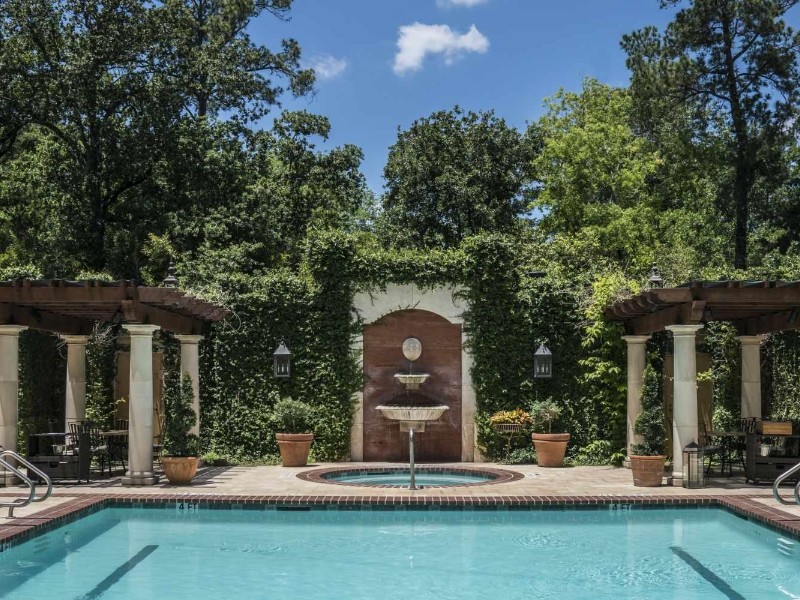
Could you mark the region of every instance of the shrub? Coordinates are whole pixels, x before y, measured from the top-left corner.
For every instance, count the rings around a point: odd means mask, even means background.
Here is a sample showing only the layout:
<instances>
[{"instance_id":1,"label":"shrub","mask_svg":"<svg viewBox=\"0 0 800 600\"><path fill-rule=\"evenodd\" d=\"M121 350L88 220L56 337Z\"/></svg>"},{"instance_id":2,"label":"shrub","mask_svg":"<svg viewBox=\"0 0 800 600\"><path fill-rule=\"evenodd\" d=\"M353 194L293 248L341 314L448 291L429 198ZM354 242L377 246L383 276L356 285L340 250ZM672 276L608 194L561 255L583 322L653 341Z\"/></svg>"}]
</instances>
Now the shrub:
<instances>
[{"instance_id":1,"label":"shrub","mask_svg":"<svg viewBox=\"0 0 800 600\"><path fill-rule=\"evenodd\" d=\"M497 461L501 464L515 465L522 464L536 464L536 455L535 450L529 446L524 448L520 448L513 450L506 456Z\"/></svg>"},{"instance_id":2,"label":"shrub","mask_svg":"<svg viewBox=\"0 0 800 600\"><path fill-rule=\"evenodd\" d=\"M631 450L634 455L655 456L663 454L666 435L665 419L661 395L661 389L658 371L649 363L645 369L641 400L641 412L635 421L634 428L635 434L642 436L642 442L633 445Z\"/></svg>"},{"instance_id":3,"label":"shrub","mask_svg":"<svg viewBox=\"0 0 800 600\"><path fill-rule=\"evenodd\" d=\"M276 424L276 431L282 433L291 433L295 434L304 433L309 433L313 431L313 414L311 406L306 403L286 397L280 400L275 404L274 411L274 417Z\"/></svg>"},{"instance_id":4,"label":"shrub","mask_svg":"<svg viewBox=\"0 0 800 600\"><path fill-rule=\"evenodd\" d=\"M561 416L561 408L554 402L550 398L548 400L536 402L532 404L530 413L533 420L534 425L537 430L546 427L548 433L552 433L552 424Z\"/></svg>"},{"instance_id":5,"label":"shrub","mask_svg":"<svg viewBox=\"0 0 800 600\"><path fill-rule=\"evenodd\" d=\"M531 425L533 421L529 413L521 409L514 409L516 410L499 411L493 414L490 418L490 423L493 425L504 424Z\"/></svg>"},{"instance_id":6,"label":"shrub","mask_svg":"<svg viewBox=\"0 0 800 600\"><path fill-rule=\"evenodd\" d=\"M168 379L164 392L165 418L164 445L164 454L168 456L197 456L199 447L199 437L189 432L196 422L196 414L192 406L194 397L191 377L186 373L179 384Z\"/></svg>"}]
</instances>

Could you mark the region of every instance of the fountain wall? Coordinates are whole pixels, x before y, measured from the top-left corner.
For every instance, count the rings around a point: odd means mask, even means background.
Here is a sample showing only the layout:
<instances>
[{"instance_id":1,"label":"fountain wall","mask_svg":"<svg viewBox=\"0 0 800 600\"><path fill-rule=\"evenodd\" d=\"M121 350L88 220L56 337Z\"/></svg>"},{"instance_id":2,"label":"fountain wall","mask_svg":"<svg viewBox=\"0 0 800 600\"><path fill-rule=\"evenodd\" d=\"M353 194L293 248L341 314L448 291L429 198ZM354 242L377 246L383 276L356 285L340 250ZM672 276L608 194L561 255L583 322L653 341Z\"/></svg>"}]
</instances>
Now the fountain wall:
<instances>
[{"instance_id":1,"label":"fountain wall","mask_svg":"<svg viewBox=\"0 0 800 600\"><path fill-rule=\"evenodd\" d=\"M408 457L408 433L401 433L397 422L388 419L374 408L382 404L405 404L409 399L404 388L394 377L397 372L408 372L409 364L402 352L403 341L410 337L418 337L423 347L422 355L414 364L413 371L430 373L431 377L413 393L412 401L447 405L449 409L436 423L429 424L425 433L416 436L418 462L480 461L475 445L475 401L470 372L472 361L464 343L462 308L458 301L454 288L445 287L422 290L413 285L390 285L384 290L357 295L354 308L363 322L363 336L355 341L354 350L361 355L364 372L364 387L356 396L356 406L351 431L351 460L405 462Z\"/></svg>"},{"instance_id":2,"label":"fountain wall","mask_svg":"<svg viewBox=\"0 0 800 600\"><path fill-rule=\"evenodd\" d=\"M395 404L413 405L428 404L442 404L450 408L437 421L428 423L424 434L416 437L416 457L419 462L461 461L461 379L461 325L451 323L441 316L422 310L401 310L390 314L365 327L363 333L363 365L365 380L363 395L364 422L363 461L378 461L403 462L408 461L408 433L401 432L397 422L388 419L375 409L378 405ZM402 352L403 341L410 337L418 338L422 344L422 355L414 364L414 372L430 373L430 378L416 392L408 392L393 376L399 372L408 372L409 364Z\"/></svg>"}]
</instances>

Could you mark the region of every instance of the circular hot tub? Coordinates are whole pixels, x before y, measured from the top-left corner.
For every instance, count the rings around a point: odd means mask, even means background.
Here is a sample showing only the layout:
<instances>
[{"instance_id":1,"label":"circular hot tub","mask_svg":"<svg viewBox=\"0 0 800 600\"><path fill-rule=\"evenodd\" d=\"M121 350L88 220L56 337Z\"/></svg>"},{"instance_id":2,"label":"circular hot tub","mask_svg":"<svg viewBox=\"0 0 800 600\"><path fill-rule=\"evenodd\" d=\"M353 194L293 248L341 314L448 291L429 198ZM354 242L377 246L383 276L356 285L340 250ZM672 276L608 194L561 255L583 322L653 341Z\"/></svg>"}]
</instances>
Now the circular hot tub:
<instances>
[{"instance_id":1,"label":"circular hot tub","mask_svg":"<svg viewBox=\"0 0 800 600\"><path fill-rule=\"evenodd\" d=\"M410 481L410 469L406 466L392 466L386 467L367 466L363 467L347 467L318 469L297 474L299 478L312 482L364 487L393 488L408 488ZM417 487L426 489L435 488L475 486L508 482L522 478L522 474L494 468L474 468L442 466L423 466L416 466L415 479Z\"/></svg>"}]
</instances>

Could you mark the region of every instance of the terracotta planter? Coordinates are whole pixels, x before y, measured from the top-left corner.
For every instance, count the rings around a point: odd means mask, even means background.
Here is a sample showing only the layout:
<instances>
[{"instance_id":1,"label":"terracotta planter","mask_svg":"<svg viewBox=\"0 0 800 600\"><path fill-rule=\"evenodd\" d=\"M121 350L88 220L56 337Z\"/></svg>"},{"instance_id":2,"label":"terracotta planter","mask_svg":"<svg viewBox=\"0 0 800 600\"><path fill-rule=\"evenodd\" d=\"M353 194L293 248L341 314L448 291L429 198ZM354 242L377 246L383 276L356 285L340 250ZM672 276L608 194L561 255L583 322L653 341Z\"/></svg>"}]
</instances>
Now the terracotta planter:
<instances>
[{"instance_id":1,"label":"terracotta planter","mask_svg":"<svg viewBox=\"0 0 800 600\"><path fill-rule=\"evenodd\" d=\"M562 467L565 454L570 437L570 433L533 433L532 438L537 457L537 464L541 467Z\"/></svg>"},{"instance_id":2,"label":"terracotta planter","mask_svg":"<svg viewBox=\"0 0 800 600\"><path fill-rule=\"evenodd\" d=\"M647 456L631 455L629 457L631 469L633 477L634 486L641 487L657 487L661 486L664 475L665 456Z\"/></svg>"},{"instance_id":3,"label":"terracotta planter","mask_svg":"<svg viewBox=\"0 0 800 600\"><path fill-rule=\"evenodd\" d=\"M276 433L276 438L279 445L282 463L284 467L293 467L306 466L311 444L314 438L313 433L299 434Z\"/></svg>"},{"instance_id":4,"label":"terracotta planter","mask_svg":"<svg viewBox=\"0 0 800 600\"><path fill-rule=\"evenodd\" d=\"M176 485L189 485L197 472L199 461L199 457L177 457L161 456L161 464L165 475L171 484Z\"/></svg>"}]
</instances>

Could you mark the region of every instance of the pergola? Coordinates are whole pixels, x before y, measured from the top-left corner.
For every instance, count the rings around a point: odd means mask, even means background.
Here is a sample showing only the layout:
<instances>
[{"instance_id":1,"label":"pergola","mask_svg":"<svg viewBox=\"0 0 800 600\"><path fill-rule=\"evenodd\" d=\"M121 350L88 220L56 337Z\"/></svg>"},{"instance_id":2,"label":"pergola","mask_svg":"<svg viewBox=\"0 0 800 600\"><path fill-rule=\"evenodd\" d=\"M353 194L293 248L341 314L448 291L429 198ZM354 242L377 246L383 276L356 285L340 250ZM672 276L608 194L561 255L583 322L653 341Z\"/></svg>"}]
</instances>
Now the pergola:
<instances>
[{"instance_id":1,"label":"pergola","mask_svg":"<svg viewBox=\"0 0 800 600\"><path fill-rule=\"evenodd\" d=\"M199 343L204 322L222 320L228 314L224 308L192 296L174 287L146 287L129 280L109 282L95 280L81 281L17 279L0 283L0 446L16 451L18 420L18 344L20 332L28 328L50 332L61 336L67 344L65 431L70 423L84 420L86 404L85 358L87 340L97 322L120 324L130 336L129 449L128 471L123 479L123 485L153 485L158 479L153 472L153 371L152 367L153 333L160 329L174 333L181 344L181 371L192 376L195 412L198 416L194 431L199 433Z\"/></svg>"},{"instance_id":2,"label":"pergola","mask_svg":"<svg viewBox=\"0 0 800 600\"><path fill-rule=\"evenodd\" d=\"M641 410L640 398L646 359L645 344L652 334L664 330L672 332L674 345L673 442L673 479L680 481L682 477L682 450L689 442L698 440L696 360L696 334L706 323L714 321L729 321L737 328L742 354L741 417L746 418L761 418L760 346L767 334L800 328L800 282L796 281L693 281L674 288L648 289L631 298L617 301L605 308L605 316L624 325L627 347L627 448L639 441L633 432L633 425Z\"/></svg>"}]
</instances>

